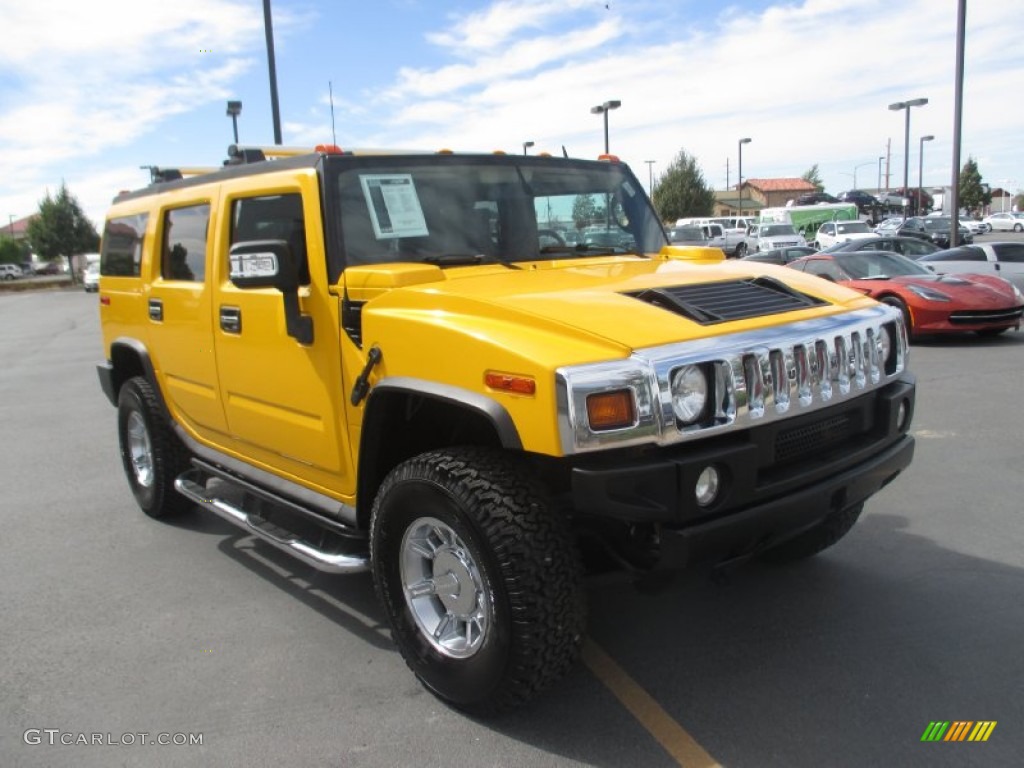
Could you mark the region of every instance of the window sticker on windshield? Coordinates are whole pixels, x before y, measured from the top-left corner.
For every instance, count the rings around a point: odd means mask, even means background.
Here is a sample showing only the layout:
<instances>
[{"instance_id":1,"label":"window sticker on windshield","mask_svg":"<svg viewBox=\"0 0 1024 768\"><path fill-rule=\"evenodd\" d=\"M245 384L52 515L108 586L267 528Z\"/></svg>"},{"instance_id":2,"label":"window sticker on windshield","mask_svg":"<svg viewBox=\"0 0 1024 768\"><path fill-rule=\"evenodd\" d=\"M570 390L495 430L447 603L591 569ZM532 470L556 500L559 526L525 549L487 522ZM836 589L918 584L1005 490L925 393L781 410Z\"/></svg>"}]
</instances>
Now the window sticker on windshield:
<instances>
[{"instance_id":1,"label":"window sticker on windshield","mask_svg":"<svg viewBox=\"0 0 1024 768\"><path fill-rule=\"evenodd\" d=\"M377 239L391 239L403 237L420 237L428 235L428 230L412 176L408 174L375 174L359 176L374 230Z\"/></svg>"},{"instance_id":2,"label":"window sticker on windshield","mask_svg":"<svg viewBox=\"0 0 1024 768\"><path fill-rule=\"evenodd\" d=\"M622 182L622 187L624 190L631 198L635 196L636 192L632 185L627 181Z\"/></svg>"}]
</instances>

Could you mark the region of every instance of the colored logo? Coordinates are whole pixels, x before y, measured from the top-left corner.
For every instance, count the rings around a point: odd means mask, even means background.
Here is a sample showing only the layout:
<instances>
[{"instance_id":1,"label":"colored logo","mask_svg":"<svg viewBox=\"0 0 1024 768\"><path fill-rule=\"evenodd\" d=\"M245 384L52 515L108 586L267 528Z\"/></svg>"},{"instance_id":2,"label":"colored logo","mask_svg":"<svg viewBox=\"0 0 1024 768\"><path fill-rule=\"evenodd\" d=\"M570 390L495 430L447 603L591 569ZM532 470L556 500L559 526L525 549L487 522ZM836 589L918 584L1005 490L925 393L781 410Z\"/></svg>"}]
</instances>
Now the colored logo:
<instances>
[{"instance_id":1,"label":"colored logo","mask_svg":"<svg viewBox=\"0 0 1024 768\"><path fill-rule=\"evenodd\" d=\"M921 742L950 741L963 742L961 741L983 742L988 740L998 721L931 721L921 737Z\"/></svg>"}]
</instances>

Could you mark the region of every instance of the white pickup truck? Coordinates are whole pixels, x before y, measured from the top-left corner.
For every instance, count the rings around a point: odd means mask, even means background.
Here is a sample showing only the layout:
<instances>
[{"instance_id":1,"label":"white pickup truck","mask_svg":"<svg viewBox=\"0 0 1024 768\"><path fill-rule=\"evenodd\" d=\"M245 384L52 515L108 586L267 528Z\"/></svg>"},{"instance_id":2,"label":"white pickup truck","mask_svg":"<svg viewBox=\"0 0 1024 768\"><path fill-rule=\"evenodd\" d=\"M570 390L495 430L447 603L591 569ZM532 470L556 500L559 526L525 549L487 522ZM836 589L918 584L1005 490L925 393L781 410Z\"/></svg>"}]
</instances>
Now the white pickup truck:
<instances>
[{"instance_id":1,"label":"white pickup truck","mask_svg":"<svg viewBox=\"0 0 1024 768\"><path fill-rule=\"evenodd\" d=\"M742 257L747 250L746 241L747 226L753 220L733 217L713 217L711 218L688 218L680 219L676 222L676 226L699 226L704 232L710 246L720 248L729 257Z\"/></svg>"}]
</instances>

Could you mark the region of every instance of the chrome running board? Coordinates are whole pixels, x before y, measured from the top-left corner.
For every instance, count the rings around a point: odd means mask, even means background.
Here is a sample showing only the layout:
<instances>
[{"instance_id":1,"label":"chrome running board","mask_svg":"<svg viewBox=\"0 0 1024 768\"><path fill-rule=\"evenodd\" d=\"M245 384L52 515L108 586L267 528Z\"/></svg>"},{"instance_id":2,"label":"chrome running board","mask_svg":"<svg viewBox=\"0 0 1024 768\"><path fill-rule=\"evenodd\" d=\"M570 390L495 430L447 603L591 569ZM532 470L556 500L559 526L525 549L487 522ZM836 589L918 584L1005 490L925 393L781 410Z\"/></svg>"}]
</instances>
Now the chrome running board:
<instances>
[{"instance_id":1,"label":"chrome running board","mask_svg":"<svg viewBox=\"0 0 1024 768\"><path fill-rule=\"evenodd\" d=\"M222 498L211 496L212 492L204 485L205 473L194 469L181 474L174 482L175 489L187 498L224 519L320 571L331 573L357 573L369 570L369 555L328 552L303 539L297 534L261 517L252 514Z\"/></svg>"}]
</instances>

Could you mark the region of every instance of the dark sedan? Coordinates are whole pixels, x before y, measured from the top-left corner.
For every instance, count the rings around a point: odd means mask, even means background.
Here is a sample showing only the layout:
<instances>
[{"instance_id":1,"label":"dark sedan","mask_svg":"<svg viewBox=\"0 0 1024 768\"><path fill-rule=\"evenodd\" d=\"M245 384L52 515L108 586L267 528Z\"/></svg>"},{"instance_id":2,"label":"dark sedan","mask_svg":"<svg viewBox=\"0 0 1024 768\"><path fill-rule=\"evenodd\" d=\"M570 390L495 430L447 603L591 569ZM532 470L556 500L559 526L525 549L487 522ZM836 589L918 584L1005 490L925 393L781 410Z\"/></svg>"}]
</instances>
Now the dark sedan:
<instances>
[{"instance_id":1,"label":"dark sedan","mask_svg":"<svg viewBox=\"0 0 1024 768\"><path fill-rule=\"evenodd\" d=\"M782 265L790 264L790 262L816 252L814 248L807 246L788 246L754 253L743 257L743 260Z\"/></svg>"},{"instance_id":2,"label":"dark sedan","mask_svg":"<svg viewBox=\"0 0 1024 768\"><path fill-rule=\"evenodd\" d=\"M996 276L977 274L944 275L935 274L921 264L898 254L878 251L858 251L846 253L817 254L794 261L787 266L847 286L902 311L909 335L973 331L983 336L997 335L1011 328L1018 328L1024 308L1024 295L1009 282Z\"/></svg>"},{"instance_id":3,"label":"dark sedan","mask_svg":"<svg viewBox=\"0 0 1024 768\"><path fill-rule=\"evenodd\" d=\"M866 238L837 243L823 250L824 253L864 251L888 251L901 254L915 259L941 250L938 246L929 241L914 237L884 236Z\"/></svg>"},{"instance_id":4,"label":"dark sedan","mask_svg":"<svg viewBox=\"0 0 1024 768\"><path fill-rule=\"evenodd\" d=\"M896 229L894 235L916 237L933 243L941 249L950 248L951 219L943 217L913 217L906 219L901 226ZM973 236L965 226L958 225L958 243L969 244L973 243Z\"/></svg>"}]
</instances>

